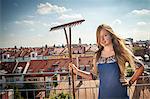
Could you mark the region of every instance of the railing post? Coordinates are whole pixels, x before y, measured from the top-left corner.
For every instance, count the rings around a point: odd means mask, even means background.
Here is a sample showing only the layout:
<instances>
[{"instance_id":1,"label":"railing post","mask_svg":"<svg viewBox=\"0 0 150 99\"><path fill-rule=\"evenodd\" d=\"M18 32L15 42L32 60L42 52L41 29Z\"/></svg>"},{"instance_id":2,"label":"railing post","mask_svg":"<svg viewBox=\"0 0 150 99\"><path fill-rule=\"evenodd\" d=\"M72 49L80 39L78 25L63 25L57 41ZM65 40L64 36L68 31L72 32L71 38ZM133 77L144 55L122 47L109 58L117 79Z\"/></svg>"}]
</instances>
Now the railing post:
<instances>
[{"instance_id":1,"label":"railing post","mask_svg":"<svg viewBox=\"0 0 150 99\"><path fill-rule=\"evenodd\" d=\"M87 99L86 88L85 89L85 99Z\"/></svg>"},{"instance_id":2,"label":"railing post","mask_svg":"<svg viewBox=\"0 0 150 99\"><path fill-rule=\"evenodd\" d=\"M34 99L35 99L35 89L33 95L34 93Z\"/></svg>"},{"instance_id":3,"label":"railing post","mask_svg":"<svg viewBox=\"0 0 150 99\"><path fill-rule=\"evenodd\" d=\"M95 94L93 89L92 87L93 99L95 99Z\"/></svg>"},{"instance_id":4,"label":"railing post","mask_svg":"<svg viewBox=\"0 0 150 99\"><path fill-rule=\"evenodd\" d=\"M26 89L26 93L27 99L28 99L28 91Z\"/></svg>"},{"instance_id":5,"label":"railing post","mask_svg":"<svg viewBox=\"0 0 150 99\"><path fill-rule=\"evenodd\" d=\"M79 90L81 89L78 89L78 99L79 99Z\"/></svg>"}]
</instances>

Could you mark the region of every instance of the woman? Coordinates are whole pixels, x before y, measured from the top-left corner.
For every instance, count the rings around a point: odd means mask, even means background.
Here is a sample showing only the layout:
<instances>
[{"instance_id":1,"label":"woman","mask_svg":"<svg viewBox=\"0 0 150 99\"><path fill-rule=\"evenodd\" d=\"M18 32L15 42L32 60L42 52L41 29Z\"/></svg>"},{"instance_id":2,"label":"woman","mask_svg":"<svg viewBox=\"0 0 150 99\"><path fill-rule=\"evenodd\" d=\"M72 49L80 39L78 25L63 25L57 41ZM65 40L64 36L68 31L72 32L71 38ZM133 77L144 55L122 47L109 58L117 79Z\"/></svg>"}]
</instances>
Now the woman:
<instances>
[{"instance_id":1,"label":"woman","mask_svg":"<svg viewBox=\"0 0 150 99\"><path fill-rule=\"evenodd\" d=\"M90 79L95 79L95 76L98 72L100 82L98 99L129 99L128 95L127 94L127 86L131 86L138 78L142 73L144 70L143 64L135 58L135 57L131 52L131 51L127 49L127 48L124 44L123 40L121 39L115 34L110 26L103 24L97 28L96 36L97 40L97 44L99 49L96 53L95 57L96 61L96 64L93 68L91 72L87 72L79 70L74 64L70 63L69 66L69 70L72 70L73 68L73 73L77 74L85 78ZM125 64L128 63L133 67L135 67L136 70L134 74L128 82L125 78Z\"/></svg>"}]
</instances>

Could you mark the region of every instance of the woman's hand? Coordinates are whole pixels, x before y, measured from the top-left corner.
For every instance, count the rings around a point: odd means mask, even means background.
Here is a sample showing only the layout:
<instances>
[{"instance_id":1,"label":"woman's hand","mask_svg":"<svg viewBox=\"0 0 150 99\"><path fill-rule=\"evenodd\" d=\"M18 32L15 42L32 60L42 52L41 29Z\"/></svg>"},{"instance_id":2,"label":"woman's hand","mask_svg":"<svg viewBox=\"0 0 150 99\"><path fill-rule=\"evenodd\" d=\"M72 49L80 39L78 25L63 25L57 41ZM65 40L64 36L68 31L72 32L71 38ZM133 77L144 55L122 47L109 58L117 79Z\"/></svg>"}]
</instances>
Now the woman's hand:
<instances>
[{"instance_id":1,"label":"woman's hand","mask_svg":"<svg viewBox=\"0 0 150 99\"><path fill-rule=\"evenodd\" d=\"M134 85L134 81L131 80L131 78L128 82L128 85L126 86L131 87L132 85L133 83Z\"/></svg>"},{"instance_id":2,"label":"woman's hand","mask_svg":"<svg viewBox=\"0 0 150 99\"><path fill-rule=\"evenodd\" d=\"M78 70L79 70L74 64L70 63L69 64L69 70L71 73L73 68L73 73L77 74Z\"/></svg>"},{"instance_id":3,"label":"woman's hand","mask_svg":"<svg viewBox=\"0 0 150 99\"><path fill-rule=\"evenodd\" d=\"M120 78L120 81L123 86L127 86L128 84L128 80L125 78Z\"/></svg>"},{"instance_id":4,"label":"woman's hand","mask_svg":"<svg viewBox=\"0 0 150 99\"><path fill-rule=\"evenodd\" d=\"M92 76L90 72L83 71L77 68L74 64L70 63L69 64L69 71L71 71L71 73L76 74L86 79L92 79Z\"/></svg>"},{"instance_id":5,"label":"woman's hand","mask_svg":"<svg viewBox=\"0 0 150 99\"><path fill-rule=\"evenodd\" d=\"M120 78L120 81L123 86L126 86L131 87L133 83L130 79L129 81L125 78Z\"/></svg>"},{"instance_id":6,"label":"woman's hand","mask_svg":"<svg viewBox=\"0 0 150 99\"><path fill-rule=\"evenodd\" d=\"M131 87L134 82L130 80L128 81L127 79L123 79L125 80L121 82L123 86L126 86Z\"/></svg>"}]
</instances>

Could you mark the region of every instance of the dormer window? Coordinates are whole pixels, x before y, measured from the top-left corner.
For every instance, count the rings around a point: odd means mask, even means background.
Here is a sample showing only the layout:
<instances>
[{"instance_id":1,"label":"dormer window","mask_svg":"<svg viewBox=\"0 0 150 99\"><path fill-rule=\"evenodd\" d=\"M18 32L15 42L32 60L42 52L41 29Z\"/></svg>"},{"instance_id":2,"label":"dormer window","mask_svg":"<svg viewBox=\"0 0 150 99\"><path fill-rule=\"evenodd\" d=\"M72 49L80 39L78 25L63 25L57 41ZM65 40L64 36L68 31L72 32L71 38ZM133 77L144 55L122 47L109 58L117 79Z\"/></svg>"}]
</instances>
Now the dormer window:
<instances>
[{"instance_id":1,"label":"dormer window","mask_svg":"<svg viewBox=\"0 0 150 99\"><path fill-rule=\"evenodd\" d=\"M3 54L2 57L2 59L9 59L10 55L8 54Z\"/></svg>"},{"instance_id":2,"label":"dormer window","mask_svg":"<svg viewBox=\"0 0 150 99\"><path fill-rule=\"evenodd\" d=\"M65 69L67 68L63 67L61 68L62 72L65 72L67 70Z\"/></svg>"},{"instance_id":3,"label":"dormer window","mask_svg":"<svg viewBox=\"0 0 150 99\"><path fill-rule=\"evenodd\" d=\"M37 57L37 52L31 52L30 55L31 59L36 59Z\"/></svg>"},{"instance_id":4,"label":"dormer window","mask_svg":"<svg viewBox=\"0 0 150 99\"><path fill-rule=\"evenodd\" d=\"M7 59L7 55L4 55L4 59Z\"/></svg>"},{"instance_id":5,"label":"dormer window","mask_svg":"<svg viewBox=\"0 0 150 99\"><path fill-rule=\"evenodd\" d=\"M33 59L35 56L34 52L32 55Z\"/></svg>"}]
</instances>

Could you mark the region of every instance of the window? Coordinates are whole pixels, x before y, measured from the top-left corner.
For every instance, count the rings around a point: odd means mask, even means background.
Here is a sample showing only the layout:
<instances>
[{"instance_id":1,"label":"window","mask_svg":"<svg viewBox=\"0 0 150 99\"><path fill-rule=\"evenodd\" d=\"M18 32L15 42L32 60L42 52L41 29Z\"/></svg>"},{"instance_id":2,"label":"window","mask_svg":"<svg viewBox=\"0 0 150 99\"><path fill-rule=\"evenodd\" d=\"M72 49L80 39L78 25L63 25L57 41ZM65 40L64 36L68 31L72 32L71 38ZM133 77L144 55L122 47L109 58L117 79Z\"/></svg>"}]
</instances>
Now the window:
<instances>
[{"instance_id":1,"label":"window","mask_svg":"<svg viewBox=\"0 0 150 99\"><path fill-rule=\"evenodd\" d=\"M37 79L34 79L34 81L37 81Z\"/></svg>"},{"instance_id":2,"label":"window","mask_svg":"<svg viewBox=\"0 0 150 99\"><path fill-rule=\"evenodd\" d=\"M4 59L8 58L7 57L7 55L4 55Z\"/></svg>"},{"instance_id":3,"label":"window","mask_svg":"<svg viewBox=\"0 0 150 99\"><path fill-rule=\"evenodd\" d=\"M40 87L44 87L44 85L40 85Z\"/></svg>"},{"instance_id":4,"label":"window","mask_svg":"<svg viewBox=\"0 0 150 99\"><path fill-rule=\"evenodd\" d=\"M53 70L49 67L48 70L49 71Z\"/></svg>"},{"instance_id":5,"label":"window","mask_svg":"<svg viewBox=\"0 0 150 99\"><path fill-rule=\"evenodd\" d=\"M33 53L32 55L33 59L35 56Z\"/></svg>"},{"instance_id":6,"label":"window","mask_svg":"<svg viewBox=\"0 0 150 99\"><path fill-rule=\"evenodd\" d=\"M19 78L16 78L16 81L19 81Z\"/></svg>"},{"instance_id":7,"label":"window","mask_svg":"<svg viewBox=\"0 0 150 99\"><path fill-rule=\"evenodd\" d=\"M62 75L61 80L64 80L64 77Z\"/></svg>"},{"instance_id":8,"label":"window","mask_svg":"<svg viewBox=\"0 0 150 99\"><path fill-rule=\"evenodd\" d=\"M84 70L85 68L85 66L84 65L80 65L79 69L80 67L80 70Z\"/></svg>"},{"instance_id":9,"label":"window","mask_svg":"<svg viewBox=\"0 0 150 99\"><path fill-rule=\"evenodd\" d=\"M90 72L90 68L91 70L90 66L86 66L86 71L89 72Z\"/></svg>"}]
</instances>

